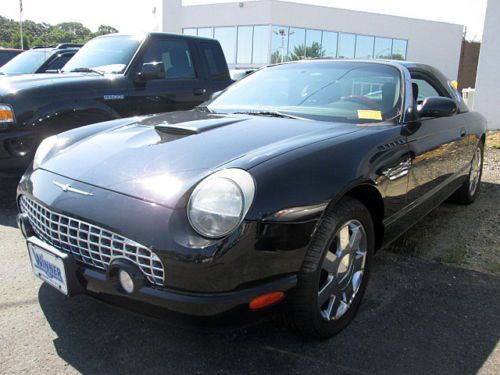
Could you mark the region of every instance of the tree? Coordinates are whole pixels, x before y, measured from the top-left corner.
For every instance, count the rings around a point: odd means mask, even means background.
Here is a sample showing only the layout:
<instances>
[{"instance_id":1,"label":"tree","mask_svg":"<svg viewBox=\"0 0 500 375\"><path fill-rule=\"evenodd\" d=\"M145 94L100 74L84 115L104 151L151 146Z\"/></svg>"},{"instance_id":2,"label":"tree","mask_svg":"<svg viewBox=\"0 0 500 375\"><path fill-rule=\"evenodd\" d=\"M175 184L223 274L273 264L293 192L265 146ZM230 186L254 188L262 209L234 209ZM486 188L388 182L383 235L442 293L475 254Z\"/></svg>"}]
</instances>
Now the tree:
<instances>
[{"instance_id":1,"label":"tree","mask_svg":"<svg viewBox=\"0 0 500 375\"><path fill-rule=\"evenodd\" d=\"M66 22L55 25L51 25L46 23L39 23L28 20L23 21L23 39L25 48L29 48L37 46L49 46L56 45L60 43L72 43L83 44L95 36L118 32L118 30L109 25L101 25L95 33L80 23L76 22ZM0 16L0 46L15 48L20 48L19 22Z\"/></svg>"},{"instance_id":2,"label":"tree","mask_svg":"<svg viewBox=\"0 0 500 375\"><path fill-rule=\"evenodd\" d=\"M115 28L111 26L107 25L100 25L96 33L94 33L94 36L106 35L107 34L118 33L118 30Z\"/></svg>"}]
</instances>

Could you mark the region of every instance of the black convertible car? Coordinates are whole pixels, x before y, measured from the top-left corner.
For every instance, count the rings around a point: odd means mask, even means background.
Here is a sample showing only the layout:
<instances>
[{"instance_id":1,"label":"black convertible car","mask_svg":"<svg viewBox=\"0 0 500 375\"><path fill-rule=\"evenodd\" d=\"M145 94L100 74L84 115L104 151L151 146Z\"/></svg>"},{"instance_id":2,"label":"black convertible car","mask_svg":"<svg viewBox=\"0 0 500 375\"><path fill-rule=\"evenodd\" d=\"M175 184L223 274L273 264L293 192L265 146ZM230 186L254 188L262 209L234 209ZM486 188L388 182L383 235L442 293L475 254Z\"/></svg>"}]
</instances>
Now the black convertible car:
<instances>
[{"instance_id":1,"label":"black convertible car","mask_svg":"<svg viewBox=\"0 0 500 375\"><path fill-rule=\"evenodd\" d=\"M32 167L24 174L18 189L19 225L27 241L34 273L66 295L85 293L128 308L167 310L191 316L258 316L271 311L284 312L302 335L318 338L334 335L353 319L365 291L374 252L392 241L448 197L461 204L472 203L478 194L486 129L484 117L468 110L458 93L441 73L429 66L404 62L370 61L311 61L280 64L263 69L236 83L195 110L115 120L75 129L46 139L39 147Z\"/></svg>"}]
</instances>

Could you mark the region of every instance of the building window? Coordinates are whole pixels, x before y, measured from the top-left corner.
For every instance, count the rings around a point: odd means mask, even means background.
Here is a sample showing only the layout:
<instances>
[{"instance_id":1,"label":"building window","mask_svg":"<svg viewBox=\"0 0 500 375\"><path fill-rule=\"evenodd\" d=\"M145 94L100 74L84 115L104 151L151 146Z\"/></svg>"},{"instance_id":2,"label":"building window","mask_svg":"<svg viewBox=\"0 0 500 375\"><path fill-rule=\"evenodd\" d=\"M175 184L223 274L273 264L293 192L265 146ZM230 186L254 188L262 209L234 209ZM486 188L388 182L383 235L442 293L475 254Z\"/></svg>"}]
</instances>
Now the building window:
<instances>
[{"instance_id":1,"label":"building window","mask_svg":"<svg viewBox=\"0 0 500 375\"><path fill-rule=\"evenodd\" d=\"M228 64L234 64L236 55L236 27L215 27L214 30L214 38L219 41L224 52L225 57Z\"/></svg>"},{"instance_id":2,"label":"building window","mask_svg":"<svg viewBox=\"0 0 500 375\"><path fill-rule=\"evenodd\" d=\"M265 25L260 26L254 26L253 34L253 38L252 51L253 52L252 59L252 64L267 64L269 61L269 26Z\"/></svg>"},{"instance_id":3,"label":"building window","mask_svg":"<svg viewBox=\"0 0 500 375\"><path fill-rule=\"evenodd\" d=\"M373 59L374 37L372 36L357 35L356 39L356 43L355 58L366 59Z\"/></svg>"},{"instance_id":4,"label":"building window","mask_svg":"<svg viewBox=\"0 0 500 375\"><path fill-rule=\"evenodd\" d=\"M390 59L392 54L392 39L386 38L382 38L377 37L375 40L374 57L380 59Z\"/></svg>"},{"instance_id":5,"label":"building window","mask_svg":"<svg viewBox=\"0 0 500 375\"><path fill-rule=\"evenodd\" d=\"M308 29L310 30L306 30L306 41L305 58L323 58L325 54L324 50L322 48L322 31L318 30L312 30Z\"/></svg>"},{"instance_id":6,"label":"building window","mask_svg":"<svg viewBox=\"0 0 500 375\"><path fill-rule=\"evenodd\" d=\"M183 32L184 35L197 36L197 29L195 28L185 28L184 27Z\"/></svg>"},{"instance_id":7,"label":"building window","mask_svg":"<svg viewBox=\"0 0 500 375\"><path fill-rule=\"evenodd\" d=\"M253 35L253 26L238 26L237 51L237 57L236 62L239 64L251 64L252 62Z\"/></svg>"},{"instance_id":8,"label":"building window","mask_svg":"<svg viewBox=\"0 0 500 375\"><path fill-rule=\"evenodd\" d=\"M405 60L406 58L407 42L406 40L395 39L393 40L392 49L392 59L399 60Z\"/></svg>"},{"instance_id":9,"label":"building window","mask_svg":"<svg viewBox=\"0 0 500 375\"><path fill-rule=\"evenodd\" d=\"M289 28L282 26L273 26L272 31L271 61L271 63L277 63L282 62L286 60L289 34Z\"/></svg>"},{"instance_id":10,"label":"building window","mask_svg":"<svg viewBox=\"0 0 500 375\"><path fill-rule=\"evenodd\" d=\"M211 27L206 27L204 28L198 28L198 33L197 35L201 37L212 38L213 38L214 34L213 33L213 28Z\"/></svg>"},{"instance_id":11,"label":"building window","mask_svg":"<svg viewBox=\"0 0 500 375\"><path fill-rule=\"evenodd\" d=\"M305 48L305 29L299 28L293 28L289 27L289 38L288 49L287 60L292 61L303 59L306 57Z\"/></svg>"},{"instance_id":12,"label":"building window","mask_svg":"<svg viewBox=\"0 0 500 375\"><path fill-rule=\"evenodd\" d=\"M327 58L336 58L337 56L337 49L338 33L336 32L323 31L322 36L322 48L324 52L324 57Z\"/></svg>"},{"instance_id":13,"label":"building window","mask_svg":"<svg viewBox=\"0 0 500 375\"><path fill-rule=\"evenodd\" d=\"M356 36L353 34L340 33L339 35L338 56L340 58L354 58L355 52L355 46Z\"/></svg>"}]
</instances>

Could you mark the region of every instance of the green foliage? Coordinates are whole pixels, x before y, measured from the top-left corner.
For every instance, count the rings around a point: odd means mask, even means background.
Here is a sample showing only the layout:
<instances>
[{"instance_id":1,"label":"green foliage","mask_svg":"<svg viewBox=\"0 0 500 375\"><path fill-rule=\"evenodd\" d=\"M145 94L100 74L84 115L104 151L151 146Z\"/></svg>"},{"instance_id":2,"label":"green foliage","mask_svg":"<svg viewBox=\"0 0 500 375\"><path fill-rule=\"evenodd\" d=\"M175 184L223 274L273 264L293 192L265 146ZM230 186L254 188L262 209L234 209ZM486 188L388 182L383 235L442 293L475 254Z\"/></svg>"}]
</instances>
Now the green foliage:
<instances>
[{"instance_id":1,"label":"green foliage","mask_svg":"<svg viewBox=\"0 0 500 375\"><path fill-rule=\"evenodd\" d=\"M51 25L46 23L38 23L28 20L23 21L23 40L25 49L37 46L50 46L62 43L76 43L83 44L94 37L111 33L115 33L119 31L109 25L101 25L95 33L80 23L76 22L66 22L55 25ZM20 37L19 22L0 16L0 47L20 48Z\"/></svg>"},{"instance_id":2,"label":"green foliage","mask_svg":"<svg viewBox=\"0 0 500 375\"><path fill-rule=\"evenodd\" d=\"M313 42L312 45L307 47L303 45L296 46L293 52L290 53L289 58L290 61L293 61L307 58L308 59L321 58L325 56L325 51L321 47L320 43L316 42Z\"/></svg>"}]
</instances>

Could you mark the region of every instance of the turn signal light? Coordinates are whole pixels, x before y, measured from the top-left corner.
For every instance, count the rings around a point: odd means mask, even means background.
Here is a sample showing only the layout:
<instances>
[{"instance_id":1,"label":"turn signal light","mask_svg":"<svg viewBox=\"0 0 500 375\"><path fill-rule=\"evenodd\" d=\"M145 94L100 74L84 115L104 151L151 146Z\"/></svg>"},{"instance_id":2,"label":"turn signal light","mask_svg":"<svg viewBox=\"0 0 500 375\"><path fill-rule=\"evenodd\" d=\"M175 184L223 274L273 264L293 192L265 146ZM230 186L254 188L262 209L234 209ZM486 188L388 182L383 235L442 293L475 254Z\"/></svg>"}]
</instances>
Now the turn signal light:
<instances>
[{"instance_id":1,"label":"turn signal light","mask_svg":"<svg viewBox=\"0 0 500 375\"><path fill-rule=\"evenodd\" d=\"M250 309L254 311L262 309L268 307L277 303L284 299L285 295L284 292L278 291L277 292L273 292L262 295L255 298L250 301L249 305Z\"/></svg>"},{"instance_id":2,"label":"turn signal light","mask_svg":"<svg viewBox=\"0 0 500 375\"><path fill-rule=\"evenodd\" d=\"M0 104L0 123L9 123L14 121L14 115L12 109L7 105Z\"/></svg>"}]
</instances>

